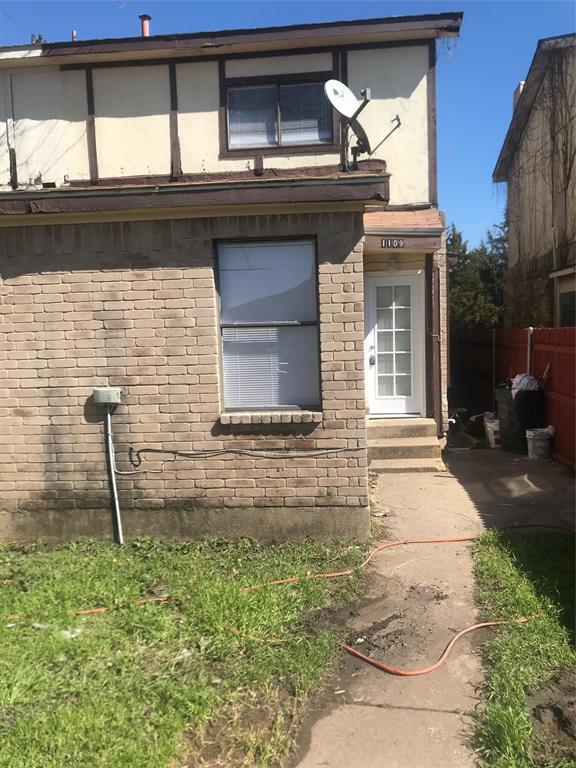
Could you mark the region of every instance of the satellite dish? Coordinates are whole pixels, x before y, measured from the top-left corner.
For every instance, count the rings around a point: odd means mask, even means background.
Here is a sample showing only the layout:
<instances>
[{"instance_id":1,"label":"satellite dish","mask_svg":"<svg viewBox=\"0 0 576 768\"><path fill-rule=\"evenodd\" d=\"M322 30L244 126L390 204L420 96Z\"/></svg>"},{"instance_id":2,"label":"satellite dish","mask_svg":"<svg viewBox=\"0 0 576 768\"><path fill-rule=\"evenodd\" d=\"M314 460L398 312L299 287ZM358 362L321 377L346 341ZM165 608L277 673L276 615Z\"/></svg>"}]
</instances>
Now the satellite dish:
<instances>
[{"instance_id":1,"label":"satellite dish","mask_svg":"<svg viewBox=\"0 0 576 768\"><path fill-rule=\"evenodd\" d=\"M360 106L360 104L352 91L343 83L335 79L331 79L326 82L324 86L325 93L332 106L340 114L349 119L354 117Z\"/></svg>"},{"instance_id":2,"label":"satellite dish","mask_svg":"<svg viewBox=\"0 0 576 768\"><path fill-rule=\"evenodd\" d=\"M371 150L369 140L365 131L356 118L370 101L370 89L361 90L363 101L360 103L349 87L337 80L331 79L325 83L324 88L326 96L335 110L342 116L341 124L342 128L342 171L350 170L347 154L348 150L348 132L350 128L356 136L357 144L350 149L353 157L352 170L358 170L358 155L365 153L370 154Z\"/></svg>"},{"instance_id":3,"label":"satellite dish","mask_svg":"<svg viewBox=\"0 0 576 768\"><path fill-rule=\"evenodd\" d=\"M358 146L361 153L371 154L371 149L368 137L364 129L357 119L355 119L350 122L350 126L355 134L358 141Z\"/></svg>"}]
</instances>

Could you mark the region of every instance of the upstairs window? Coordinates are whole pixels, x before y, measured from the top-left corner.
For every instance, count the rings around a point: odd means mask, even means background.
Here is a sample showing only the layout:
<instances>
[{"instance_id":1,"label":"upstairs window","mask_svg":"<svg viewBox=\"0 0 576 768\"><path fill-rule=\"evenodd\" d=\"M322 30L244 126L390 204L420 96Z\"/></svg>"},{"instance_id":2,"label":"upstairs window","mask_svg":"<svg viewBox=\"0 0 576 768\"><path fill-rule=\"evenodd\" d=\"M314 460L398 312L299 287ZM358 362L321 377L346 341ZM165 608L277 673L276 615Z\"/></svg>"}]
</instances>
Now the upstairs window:
<instances>
[{"instance_id":1,"label":"upstairs window","mask_svg":"<svg viewBox=\"0 0 576 768\"><path fill-rule=\"evenodd\" d=\"M218 261L221 325L224 408L230 410L317 409L320 403L318 317L315 245L313 241L222 243L218 248Z\"/></svg>"},{"instance_id":2,"label":"upstairs window","mask_svg":"<svg viewBox=\"0 0 576 768\"><path fill-rule=\"evenodd\" d=\"M228 87L227 92L228 149L232 150L333 144L333 120L332 109L325 95L322 81L302 83L268 84Z\"/></svg>"}]
</instances>

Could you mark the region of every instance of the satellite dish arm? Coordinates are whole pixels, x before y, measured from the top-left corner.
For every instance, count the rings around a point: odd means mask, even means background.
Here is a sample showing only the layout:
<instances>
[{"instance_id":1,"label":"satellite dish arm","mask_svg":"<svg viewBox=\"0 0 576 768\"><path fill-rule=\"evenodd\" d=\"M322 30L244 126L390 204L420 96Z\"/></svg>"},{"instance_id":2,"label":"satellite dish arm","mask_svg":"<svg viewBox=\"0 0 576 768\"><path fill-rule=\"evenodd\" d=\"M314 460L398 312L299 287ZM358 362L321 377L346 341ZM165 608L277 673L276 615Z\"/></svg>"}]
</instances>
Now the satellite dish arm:
<instances>
[{"instance_id":1,"label":"satellite dish arm","mask_svg":"<svg viewBox=\"0 0 576 768\"><path fill-rule=\"evenodd\" d=\"M341 131L341 169L344 173L350 171L350 165L348 161L349 131L350 125L356 120L358 116L367 105L371 98L371 92L369 87L360 91L361 96L363 96L363 100L354 114L350 118L340 115ZM358 167L357 156L355 155L352 166L355 171Z\"/></svg>"},{"instance_id":2,"label":"satellite dish arm","mask_svg":"<svg viewBox=\"0 0 576 768\"><path fill-rule=\"evenodd\" d=\"M357 110L349 120L351 122L356 119L363 110L367 105L371 99L371 90L368 88L360 90L360 94L363 98L362 102L359 106Z\"/></svg>"}]
</instances>

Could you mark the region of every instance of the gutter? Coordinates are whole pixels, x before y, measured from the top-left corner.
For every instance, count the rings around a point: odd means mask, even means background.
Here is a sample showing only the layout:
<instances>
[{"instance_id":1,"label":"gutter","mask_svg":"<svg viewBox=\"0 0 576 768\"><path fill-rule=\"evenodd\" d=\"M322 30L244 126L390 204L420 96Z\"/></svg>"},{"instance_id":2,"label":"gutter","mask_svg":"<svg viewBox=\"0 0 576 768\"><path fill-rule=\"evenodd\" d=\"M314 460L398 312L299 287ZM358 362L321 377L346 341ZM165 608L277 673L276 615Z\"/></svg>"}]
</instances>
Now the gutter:
<instances>
[{"instance_id":1,"label":"gutter","mask_svg":"<svg viewBox=\"0 0 576 768\"><path fill-rule=\"evenodd\" d=\"M283 188L329 186L349 186L370 183L381 183L389 179L389 174L381 174L366 176L356 176L345 174L331 178L305 179L266 180L218 183L214 182L203 184L178 184L146 186L139 185L123 187L102 187L85 189L79 188L62 188L0 193L0 206L2 200L43 200L49 197L73 197L71 198L134 195L140 196L153 194L162 195L210 191L211 192L260 188L264 186L268 188Z\"/></svg>"},{"instance_id":2,"label":"gutter","mask_svg":"<svg viewBox=\"0 0 576 768\"><path fill-rule=\"evenodd\" d=\"M57 214L136 210L160 211L164 209L220 207L265 206L277 204L309 204L318 203L335 204L356 203L360 205L376 200L386 203L389 198L389 174L379 174L375 176L349 176L341 178L275 180L271 181L174 185L169 186L83 189L74 188L0 194L0 227L3 215L22 221L29 218L33 219L40 214Z\"/></svg>"}]
</instances>

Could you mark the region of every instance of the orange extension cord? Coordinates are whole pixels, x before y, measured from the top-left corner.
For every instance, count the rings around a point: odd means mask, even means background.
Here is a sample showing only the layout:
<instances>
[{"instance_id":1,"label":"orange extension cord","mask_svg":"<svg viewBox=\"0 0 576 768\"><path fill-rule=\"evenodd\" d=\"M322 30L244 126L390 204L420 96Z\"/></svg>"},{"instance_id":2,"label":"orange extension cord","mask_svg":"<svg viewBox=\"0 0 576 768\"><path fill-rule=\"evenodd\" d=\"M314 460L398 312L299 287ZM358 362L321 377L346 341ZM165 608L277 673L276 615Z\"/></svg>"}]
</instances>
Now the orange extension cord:
<instances>
[{"instance_id":1,"label":"orange extension cord","mask_svg":"<svg viewBox=\"0 0 576 768\"><path fill-rule=\"evenodd\" d=\"M362 653L353 647L345 644L342 646L348 653L373 666L377 669L392 675L407 677L423 675L433 672L445 663L453 647L460 638L478 629L512 623L524 623L529 621L530 617L515 618L517 619L495 621L478 623L458 632L449 642L440 657L435 663L428 667L414 670L402 670L386 664L380 661L374 659Z\"/></svg>"},{"instance_id":2,"label":"orange extension cord","mask_svg":"<svg viewBox=\"0 0 576 768\"><path fill-rule=\"evenodd\" d=\"M470 633L479 629L513 623L527 623L531 617L520 617L520 618L479 623L466 628L457 633L450 641L437 661L429 667L412 670L402 670L370 657L351 646L343 644L344 651L383 672L393 675L405 677L419 676L433 672L445 663L452 649L459 639ZM368 565L375 555L384 549L411 544L426 544L467 542L475 540L476 536L467 537L403 540L385 543L378 546L371 552L361 565L362 570ZM309 576L281 579L250 587L247 589L259 589L264 586L294 583L304 580L340 577L353 574L353 568L345 571L315 574Z\"/></svg>"}]
</instances>

